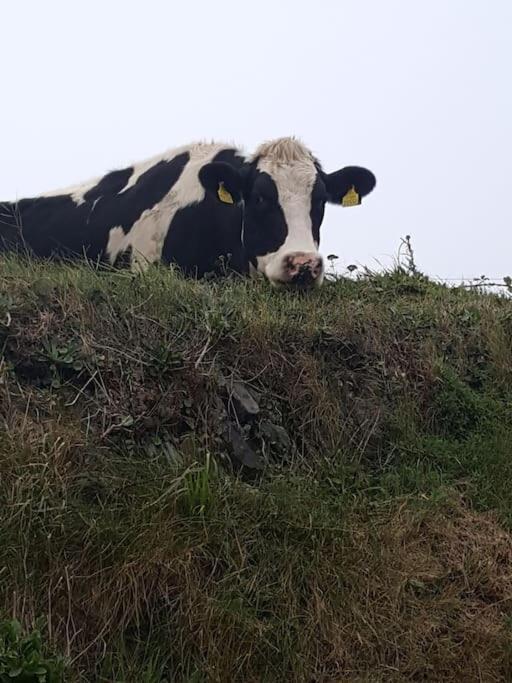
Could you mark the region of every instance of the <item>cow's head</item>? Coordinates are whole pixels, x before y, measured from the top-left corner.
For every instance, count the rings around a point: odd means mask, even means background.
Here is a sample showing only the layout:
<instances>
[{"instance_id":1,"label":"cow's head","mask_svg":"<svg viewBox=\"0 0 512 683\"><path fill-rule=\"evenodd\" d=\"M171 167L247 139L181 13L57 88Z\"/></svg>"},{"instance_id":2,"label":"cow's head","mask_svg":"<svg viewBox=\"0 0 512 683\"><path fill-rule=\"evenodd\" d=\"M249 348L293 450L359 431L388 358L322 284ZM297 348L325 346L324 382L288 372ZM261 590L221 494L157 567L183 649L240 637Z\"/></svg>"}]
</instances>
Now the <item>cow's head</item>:
<instances>
[{"instance_id":1,"label":"cow's head","mask_svg":"<svg viewBox=\"0 0 512 683\"><path fill-rule=\"evenodd\" d=\"M222 177L233 193L243 199L243 218L242 239L246 255L254 269L265 276L274 285L294 285L302 287L319 285L323 282L324 268L323 260L319 252L320 230L326 202L340 205L359 204L362 198L374 189L376 181L374 175L367 169L353 166L328 174L323 171L319 163L308 149L295 138L282 138L262 145L242 171L241 186L236 178ZM213 186L217 178L212 178Z\"/></svg>"}]
</instances>

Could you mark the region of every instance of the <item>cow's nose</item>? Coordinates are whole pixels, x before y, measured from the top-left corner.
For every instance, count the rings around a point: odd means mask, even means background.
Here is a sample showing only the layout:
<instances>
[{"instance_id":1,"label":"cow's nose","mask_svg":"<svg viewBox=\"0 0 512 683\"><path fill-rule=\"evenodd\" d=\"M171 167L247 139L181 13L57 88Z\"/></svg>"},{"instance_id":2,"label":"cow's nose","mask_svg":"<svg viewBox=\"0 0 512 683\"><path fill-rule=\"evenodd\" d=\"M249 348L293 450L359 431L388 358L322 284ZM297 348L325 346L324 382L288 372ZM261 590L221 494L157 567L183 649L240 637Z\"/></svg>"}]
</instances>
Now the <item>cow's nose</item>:
<instances>
[{"instance_id":1,"label":"cow's nose","mask_svg":"<svg viewBox=\"0 0 512 683\"><path fill-rule=\"evenodd\" d=\"M298 286L310 286L319 281L323 272L323 264L321 256L317 253L295 252L284 256L284 263L285 281Z\"/></svg>"}]
</instances>

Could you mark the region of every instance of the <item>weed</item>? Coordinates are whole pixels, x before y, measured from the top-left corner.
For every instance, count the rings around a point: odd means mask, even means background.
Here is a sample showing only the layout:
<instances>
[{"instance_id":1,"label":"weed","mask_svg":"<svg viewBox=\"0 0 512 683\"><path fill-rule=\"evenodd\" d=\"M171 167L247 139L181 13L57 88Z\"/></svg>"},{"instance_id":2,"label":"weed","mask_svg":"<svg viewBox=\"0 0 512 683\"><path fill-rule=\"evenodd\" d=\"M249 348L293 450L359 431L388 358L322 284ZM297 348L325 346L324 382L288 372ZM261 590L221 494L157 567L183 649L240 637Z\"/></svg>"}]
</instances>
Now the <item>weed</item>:
<instances>
[{"instance_id":1,"label":"weed","mask_svg":"<svg viewBox=\"0 0 512 683\"><path fill-rule=\"evenodd\" d=\"M24 634L21 626L17 620L0 622L0 682L5 683L56 683L63 682L65 669L63 659L55 656L49 656L44 652L40 630L34 630L28 634Z\"/></svg>"}]
</instances>

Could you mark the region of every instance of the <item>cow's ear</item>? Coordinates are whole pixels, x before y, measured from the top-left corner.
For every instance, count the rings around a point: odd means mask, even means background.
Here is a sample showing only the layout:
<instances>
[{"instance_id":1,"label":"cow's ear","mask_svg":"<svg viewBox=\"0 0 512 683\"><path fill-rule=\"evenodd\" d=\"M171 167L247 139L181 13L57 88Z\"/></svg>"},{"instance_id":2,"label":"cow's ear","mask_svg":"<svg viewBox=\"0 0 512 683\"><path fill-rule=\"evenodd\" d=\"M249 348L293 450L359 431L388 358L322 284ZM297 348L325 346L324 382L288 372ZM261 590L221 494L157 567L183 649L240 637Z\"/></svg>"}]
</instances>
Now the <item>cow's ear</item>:
<instances>
[{"instance_id":1,"label":"cow's ear","mask_svg":"<svg viewBox=\"0 0 512 683\"><path fill-rule=\"evenodd\" d=\"M329 202L346 206L353 206L361 203L361 199L372 191L376 184L376 179L373 173L365 168L354 166L349 166L342 169L324 176L324 180L327 189Z\"/></svg>"},{"instance_id":2,"label":"cow's ear","mask_svg":"<svg viewBox=\"0 0 512 683\"><path fill-rule=\"evenodd\" d=\"M242 198L242 179L238 171L228 164L223 162L211 162L203 166L199 173L199 179L204 188L215 196L221 203L236 205Z\"/></svg>"}]
</instances>

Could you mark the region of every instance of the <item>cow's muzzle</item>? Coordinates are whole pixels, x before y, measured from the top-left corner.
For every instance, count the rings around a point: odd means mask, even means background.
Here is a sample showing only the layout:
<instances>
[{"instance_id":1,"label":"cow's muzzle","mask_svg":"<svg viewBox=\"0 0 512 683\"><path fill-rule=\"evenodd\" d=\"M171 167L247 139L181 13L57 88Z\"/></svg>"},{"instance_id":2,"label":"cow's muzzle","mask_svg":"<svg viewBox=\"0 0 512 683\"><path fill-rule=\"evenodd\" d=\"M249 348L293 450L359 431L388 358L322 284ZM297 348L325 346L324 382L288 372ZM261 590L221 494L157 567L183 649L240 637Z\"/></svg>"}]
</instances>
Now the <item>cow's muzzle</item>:
<instances>
[{"instance_id":1,"label":"cow's muzzle","mask_svg":"<svg viewBox=\"0 0 512 683\"><path fill-rule=\"evenodd\" d=\"M317 253L297 252L287 254L283 258L283 282L301 288L306 288L321 284L323 277L323 261L321 256Z\"/></svg>"}]
</instances>

